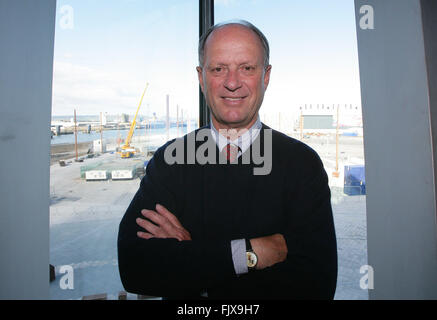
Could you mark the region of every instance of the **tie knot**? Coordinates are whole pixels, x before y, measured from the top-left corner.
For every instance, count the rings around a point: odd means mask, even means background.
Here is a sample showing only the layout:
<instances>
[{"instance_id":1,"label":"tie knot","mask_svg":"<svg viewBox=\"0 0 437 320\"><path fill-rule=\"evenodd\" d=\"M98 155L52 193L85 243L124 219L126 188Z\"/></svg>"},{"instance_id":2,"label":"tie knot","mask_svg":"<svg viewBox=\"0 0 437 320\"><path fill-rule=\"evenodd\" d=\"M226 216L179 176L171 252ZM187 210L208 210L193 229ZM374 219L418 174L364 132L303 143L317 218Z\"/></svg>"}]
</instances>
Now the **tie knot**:
<instances>
[{"instance_id":1,"label":"tie knot","mask_svg":"<svg viewBox=\"0 0 437 320\"><path fill-rule=\"evenodd\" d=\"M238 154L240 150L241 151L240 147L234 144L230 143L228 143L225 147L222 152L223 152L225 156L228 161L233 162L238 158Z\"/></svg>"}]
</instances>

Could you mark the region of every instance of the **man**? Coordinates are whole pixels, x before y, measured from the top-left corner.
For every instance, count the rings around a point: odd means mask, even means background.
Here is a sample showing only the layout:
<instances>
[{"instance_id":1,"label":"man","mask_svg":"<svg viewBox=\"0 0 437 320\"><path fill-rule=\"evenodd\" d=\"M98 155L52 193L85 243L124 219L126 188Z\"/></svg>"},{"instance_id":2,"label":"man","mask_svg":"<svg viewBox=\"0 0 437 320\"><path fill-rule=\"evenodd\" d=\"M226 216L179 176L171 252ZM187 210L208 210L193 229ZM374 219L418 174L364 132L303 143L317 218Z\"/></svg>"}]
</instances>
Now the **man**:
<instances>
[{"instance_id":1,"label":"man","mask_svg":"<svg viewBox=\"0 0 437 320\"><path fill-rule=\"evenodd\" d=\"M198 78L212 115L211 126L199 129L183 138L169 142L158 150L148 165L146 174L139 189L120 224L118 243L119 266L122 283L127 291L141 294L174 298L197 298L332 299L335 292L337 273L337 259L336 242L327 176L318 155L306 145L269 128L260 122L258 113L270 79L269 48L267 40L257 28L244 20L213 26L200 40ZM179 147L183 146L181 162L173 161ZM264 170L258 171L261 152L264 157Z\"/></svg>"}]
</instances>

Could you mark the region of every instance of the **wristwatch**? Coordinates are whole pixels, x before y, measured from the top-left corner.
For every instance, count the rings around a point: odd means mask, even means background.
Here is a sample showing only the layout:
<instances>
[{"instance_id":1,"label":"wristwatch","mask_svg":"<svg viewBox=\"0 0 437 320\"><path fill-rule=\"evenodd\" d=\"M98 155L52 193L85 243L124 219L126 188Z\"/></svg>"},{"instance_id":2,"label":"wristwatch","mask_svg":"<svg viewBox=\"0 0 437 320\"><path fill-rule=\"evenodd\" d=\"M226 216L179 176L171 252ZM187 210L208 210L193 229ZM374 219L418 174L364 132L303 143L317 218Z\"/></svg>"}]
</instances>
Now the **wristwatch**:
<instances>
[{"instance_id":1,"label":"wristwatch","mask_svg":"<svg viewBox=\"0 0 437 320\"><path fill-rule=\"evenodd\" d=\"M245 240L246 244L246 256L247 266L249 271L254 270L257 264L258 260L258 258L256 254L253 250L249 239L246 238Z\"/></svg>"}]
</instances>

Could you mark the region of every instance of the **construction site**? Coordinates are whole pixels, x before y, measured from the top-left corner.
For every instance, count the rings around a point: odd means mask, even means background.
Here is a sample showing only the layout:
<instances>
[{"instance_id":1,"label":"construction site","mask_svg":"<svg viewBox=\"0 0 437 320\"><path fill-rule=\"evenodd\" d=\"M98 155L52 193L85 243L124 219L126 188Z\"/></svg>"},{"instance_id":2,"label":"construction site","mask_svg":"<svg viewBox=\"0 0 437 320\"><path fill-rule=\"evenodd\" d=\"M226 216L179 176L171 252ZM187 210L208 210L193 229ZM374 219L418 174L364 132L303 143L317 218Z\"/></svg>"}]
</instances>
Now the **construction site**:
<instances>
[{"instance_id":1,"label":"construction site","mask_svg":"<svg viewBox=\"0 0 437 320\"><path fill-rule=\"evenodd\" d=\"M161 298L134 295L124 291L118 272L117 243L118 226L123 216L138 188L147 166L156 149L170 139L184 135L179 130L179 109L177 113L177 130L170 131L169 95L167 95L167 113L165 131L140 133L137 119L148 84L143 92L134 117L125 136L121 137L117 130L117 139L104 139L104 128L101 113L100 118L99 138L91 142L78 142L79 126L77 122L75 109L73 122L74 144L53 144L51 152L50 183L50 255L51 277L50 291L52 299L116 300L155 299ZM344 128L344 122L351 122L351 115L360 114L361 110L347 106L332 108L316 105L313 110L312 105L301 108L300 116L291 121L279 114L277 118L280 131L311 146L321 157L328 176L338 243L339 265L339 275L336 299L368 299L368 291L360 287L361 267L367 265L365 190L363 137ZM343 125L339 119L340 108L343 114ZM65 272L71 270L73 277Z\"/></svg>"},{"instance_id":2,"label":"construction site","mask_svg":"<svg viewBox=\"0 0 437 320\"><path fill-rule=\"evenodd\" d=\"M73 132L75 136L75 144L52 145L51 152L50 183L50 255L51 299L82 299L86 300L115 299L153 299L155 298L132 295L122 290L121 283L118 274L116 250L116 237L120 220L139 186L139 181L145 174L145 169L156 148L175 135L170 133L170 124L167 112L167 130L165 134L134 135L137 124L137 118L148 84L143 92L136 112L126 137L114 139L103 139L103 124L100 125L100 139L89 142L77 143L78 128L75 110ZM74 271L74 277L64 281L62 275L66 266ZM179 121L175 133L179 134Z\"/></svg>"},{"instance_id":3,"label":"construction site","mask_svg":"<svg viewBox=\"0 0 437 320\"><path fill-rule=\"evenodd\" d=\"M91 142L77 142L78 128L75 112L73 122L74 144L53 144L51 152L50 183L50 253L51 279L50 290L52 299L116 300L157 299L161 298L134 295L124 291L118 272L117 245L118 226L133 197L138 189L148 163L157 148L170 139L183 135L176 123L177 130L170 131L169 100L167 95L166 131L138 131L137 117L148 85L145 86L136 113L124 138L117 131L117 139L105 139L102 122L99 130L100 138ZM332 109L330 113L303 111L294 122L278 115L279 129L290 136L311 146L321 157L328 175L338 244L339 264L339 280L335 299L368 299L368 291L360 287L361 269L367 263L365 192L363 137L341 127L338 105L335 116ZM74 276L70 279L64 268L69 268ZM354 109L344 106L343 113Z\"/></svg>"},{"instance_id":4,"label":"construction site","mask_svg":"<svg viewBox=\"0 0 437 320\"><path fill-rule=\"evenodd\" d=\"M130 300L143 299L161 299L157 297L139 296L125 292L119 278L117 254L117 237L119 223L137 190L146 167L157 145L165 143L166 136L145 137L141 136L130 139L129 150L133 153L123 159L120 149L109 144L98 152L59 161L53 163L50 168L50 263L54 268L54 279L50 285L51 299L126 299ZM328 175L336 230L339 260L338 286L335 299L368 299L368 291L360 287L360 268L367 264L366 217L365 194L357 192L352 196L345 192L345 167L364 164L363 138L354 136L318 135L306 135L301 140L316 150L321 157ZM74 269L74 286L69 288L62 285L67 275L63 269L64 265ZM300 134L296 131L295 138L300 139ZM101 147L97 143L96 152ZM356 188L360 190L359 184Z\"/></svg>"}]
</instances>

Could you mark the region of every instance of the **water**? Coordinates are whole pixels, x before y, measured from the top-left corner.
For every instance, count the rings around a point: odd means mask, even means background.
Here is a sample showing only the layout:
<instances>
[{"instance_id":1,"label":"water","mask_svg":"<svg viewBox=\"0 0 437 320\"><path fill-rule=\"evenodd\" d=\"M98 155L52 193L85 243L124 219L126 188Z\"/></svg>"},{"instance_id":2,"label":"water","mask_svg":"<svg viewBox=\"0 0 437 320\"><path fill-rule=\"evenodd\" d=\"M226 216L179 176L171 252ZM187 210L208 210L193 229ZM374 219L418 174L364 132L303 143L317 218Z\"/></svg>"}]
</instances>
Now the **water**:
<instances>
[{"instance_id":1,"label":"water","mask_svg":"<svg viewBox=\"0 0 437 320\"><path fill-rule=\"evenodd\" d=\"M129 131L128 129L124 130L111 130L103 131L103 140L111 140L115 141L119 136L122 140L126 139ZM94 132L88 133L78 132L77 137L78 143L85 142L91 142L95 140L101 140L100 132ZM55 136L51 139L51 145L60 144L73 144L75 141L75 136L76 135L72 134L65 135ZM169 131L170 136L179 136L187 134L187 126L182 127L171 127ZM164 127L155 128L147 129L147 134L152 136L157 135L166 135L166 128ZM136 129L133 136L146 136L146 129L144 128L142 129ZM194 120L191 124L191 130L197 129L197 124Z\"/></svg>"}]
</instances>

